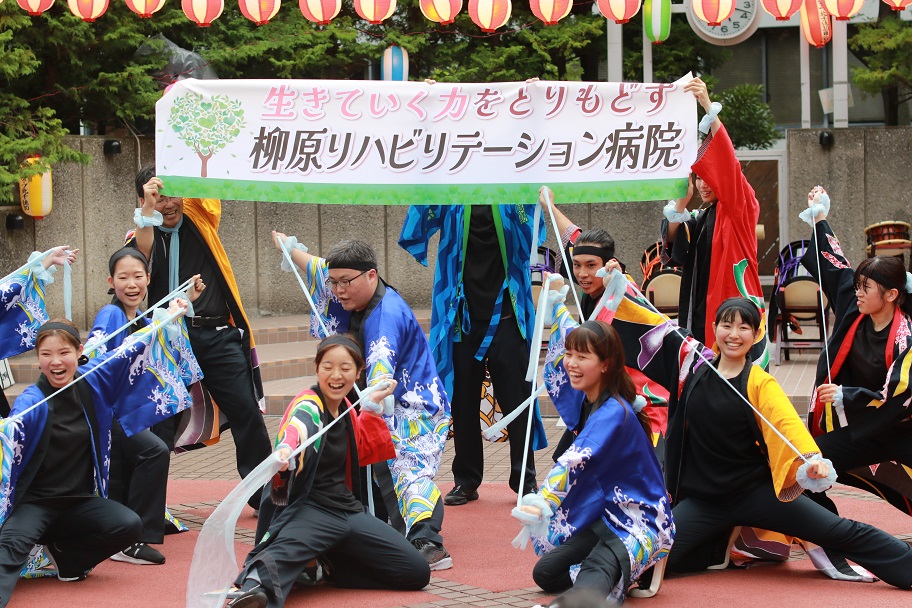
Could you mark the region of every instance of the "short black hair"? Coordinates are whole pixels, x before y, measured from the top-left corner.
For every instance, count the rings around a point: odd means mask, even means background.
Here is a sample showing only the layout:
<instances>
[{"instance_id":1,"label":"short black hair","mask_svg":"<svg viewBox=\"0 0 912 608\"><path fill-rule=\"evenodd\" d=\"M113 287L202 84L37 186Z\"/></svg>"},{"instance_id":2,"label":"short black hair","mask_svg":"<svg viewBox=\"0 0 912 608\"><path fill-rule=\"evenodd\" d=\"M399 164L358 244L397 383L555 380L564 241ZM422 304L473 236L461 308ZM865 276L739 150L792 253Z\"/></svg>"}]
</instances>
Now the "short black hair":
<instances>
[{"instance_id":1,"label":"short black hair","mask_svg":"<svg viewBox=\"0 0 912 608\"><path fill-rule=\"evenodd\" d=\"M135 180L135 186L137 194L140 199L144 198L144 185L152 178L156 176L156 169L154 163L152 163L144 166L137 174Z\"/></svg>"}]
</instances>

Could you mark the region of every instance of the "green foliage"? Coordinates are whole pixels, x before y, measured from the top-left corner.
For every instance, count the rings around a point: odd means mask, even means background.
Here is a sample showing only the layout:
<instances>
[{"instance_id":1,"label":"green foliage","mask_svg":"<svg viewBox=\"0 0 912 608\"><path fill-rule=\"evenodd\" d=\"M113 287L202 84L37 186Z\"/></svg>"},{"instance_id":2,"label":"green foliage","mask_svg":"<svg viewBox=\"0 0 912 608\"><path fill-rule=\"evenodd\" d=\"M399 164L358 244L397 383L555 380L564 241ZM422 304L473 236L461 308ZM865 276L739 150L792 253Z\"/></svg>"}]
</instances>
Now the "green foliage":
<instances>
[{"instance_id":1,"label":"green foliage","mask_svg":"<svg viewBox=\"0 0 912 608\"><path fill-rule=\"evenodd\" d=\"M774 117L768 105L763 100L763 85L741 84L724 91L717 95L712 95L712 99L721 103L723 107L720 117L735 147L753 150L769 149L781 136L777 129Z\"/></svg>"},{"instance_id":2,"label":"green foliage","mask_svg":"<svg viewBox=\"0 0 912 608\"><path fill-rule=\"evenodd\" d=\"M654 82L672 82L682 77L688 72L698 75L711 87L713 79L708 75L713 69L722 65L730 59L731 51L724 47L707 42L694 33L683 14L672 14L670 37L661 44L652 46ZM624 78L631 81L641 81L643 72L642 33L642 10L624 28Z\"/></svg>"},{"instance_id":3,"label":"green foliage","mask_svg":"<svg viewBox=\"0 0 912 608\"><path fill-rule=\"evenodd\" d=\"M898 16L891 15L876 22L859 25L856 34L849 39L849 46L864 65L852 69L853 81L859 89L869 94L878 94L892 89L896 93L890 96L892 104L898 105L912 98L912 23L900 20Z\"/></svg>"},{"instance_id":4,"label":"green foliage","mask_svg":"<svg viewBox=\"0 0 912 608\"><path fill-rule=\"evenodd\" d=\"M207 163L210 157L237 137L245 125L244 114L240 101L231 99L224 95L217 95L208 100L204 100L203 96L197 93L190 92L174 100L169 119L169 125L182 141L196 152L203 164L202 174L205 178Z\"/></svg>"}]
</instances>

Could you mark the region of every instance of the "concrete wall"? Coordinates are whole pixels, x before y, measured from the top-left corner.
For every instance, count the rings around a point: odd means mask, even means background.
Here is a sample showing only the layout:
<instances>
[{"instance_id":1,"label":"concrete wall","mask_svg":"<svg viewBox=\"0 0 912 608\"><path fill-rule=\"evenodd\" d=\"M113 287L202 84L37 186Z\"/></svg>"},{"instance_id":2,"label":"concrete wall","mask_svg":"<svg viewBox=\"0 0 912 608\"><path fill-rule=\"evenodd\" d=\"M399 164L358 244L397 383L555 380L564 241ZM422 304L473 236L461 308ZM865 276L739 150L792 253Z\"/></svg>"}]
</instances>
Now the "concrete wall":
<instances>
[{"instance_id":1,"label":"concrete wall","mask_svg":"<svg viewBox=\"0 0 912 608\"><path fill-rule=\"evenodd\" d=\"M274 228L296 236L318 255L342 238L360 237L374 244L381 261L381 273L415 308L429 308L437 239L432 242L428 269L420 265L398 247L397 239L407 207L304 205L224 201L221 234L240 286L242 298L251 316L306 312L306 304L292 275L279 271L280 254L271 245L270 232ZM26 220L25 230L10 231L0 227L0 268L8 271L22 264L32 250L43 250L62 243L81 248L80 260L74 270L74 321L83 327L94 318L96 311L109 301L106 282L108 256L121 245L124 234L131 228L136 197L133 182L138 164L153 160L152 143L144 140L137 155L137 143L131 138L121 139L123 154L107 157L102 154L104 137L74 137L69 144L94 157L90 165L62 165L54 169L54 210L45 220ZM833 196L832 222L851 261L858 262L864 255L864 227L885 220L912 221L912 194L905 183L912 157L912 128L834 129L835 145L827 150L818 145L820 130L788 130L789 188L788 224L791 239L806 237L810 230L796 217L804 207L809 188L822 183ZM583 228L605 227L617 241L617 254L637 280L641 279L640 260L644 249L657 238L663 202L570 205L557 201L564 213ZM52 315L62 314L62 290L56 285L49 294ZM555 239L549 227L549 245L557 251ZM17 208L0 207L1 218Z\"/></svg>"}]
</instances>

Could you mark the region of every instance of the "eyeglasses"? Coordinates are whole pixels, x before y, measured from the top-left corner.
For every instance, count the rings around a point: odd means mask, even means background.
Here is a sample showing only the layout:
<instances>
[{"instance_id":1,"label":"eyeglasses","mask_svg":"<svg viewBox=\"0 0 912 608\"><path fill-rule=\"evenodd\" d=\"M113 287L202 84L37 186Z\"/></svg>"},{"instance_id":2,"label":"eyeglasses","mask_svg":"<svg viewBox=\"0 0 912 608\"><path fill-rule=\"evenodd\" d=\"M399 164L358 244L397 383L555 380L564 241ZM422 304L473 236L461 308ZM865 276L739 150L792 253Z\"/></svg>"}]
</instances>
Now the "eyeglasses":
<instances>
[{"instance_id":1,"label":"eyeglasses","mask_svg":"<svg viewBox=\"0 0 912 608\"><path fill-rule=\"evenodd\" d=\"M328 288L332 290L340 287L346 289L350 286L351 283L361 276L369 271L365 270L353 277L348 279L334 280L336 279L328 278L326 279L325 283Z\"/></svg>"}]
</instances>

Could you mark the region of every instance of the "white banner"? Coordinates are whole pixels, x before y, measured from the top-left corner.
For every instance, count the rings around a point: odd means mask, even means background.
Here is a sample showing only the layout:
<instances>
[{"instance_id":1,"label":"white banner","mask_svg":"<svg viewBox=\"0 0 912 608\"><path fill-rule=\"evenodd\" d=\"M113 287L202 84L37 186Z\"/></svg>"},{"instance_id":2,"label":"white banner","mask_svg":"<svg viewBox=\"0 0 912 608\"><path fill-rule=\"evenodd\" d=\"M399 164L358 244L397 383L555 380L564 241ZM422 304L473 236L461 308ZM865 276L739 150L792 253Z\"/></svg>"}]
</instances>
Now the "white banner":
<instances>
[{"instance_id":1,"label":"white banner","mask_svg":"<svg viewBox=\"0 0 912 608\"><path fill-rule=\"evenodd\" d=\"M669 199L683 194L698 145L695 99L681 89L690 76L673 84L651 83L534 82L485 84L364 81L271 80L184 80L170 88L156 106L156 168L170 195L261 201L356 204L506 204L535 202L540 185L548 184L562 203Z\"/></svg>"}]
</instances>

